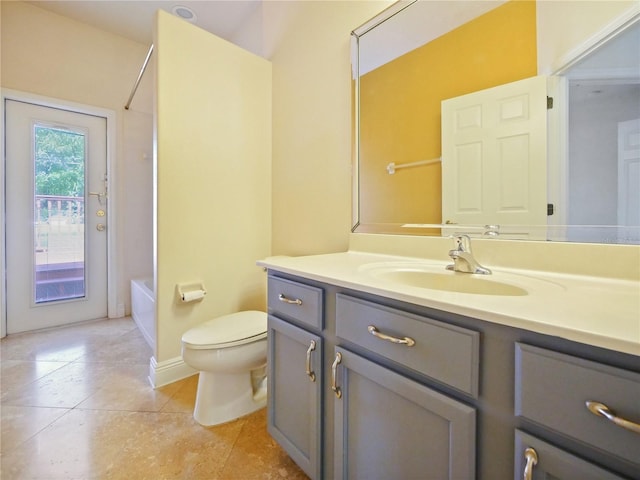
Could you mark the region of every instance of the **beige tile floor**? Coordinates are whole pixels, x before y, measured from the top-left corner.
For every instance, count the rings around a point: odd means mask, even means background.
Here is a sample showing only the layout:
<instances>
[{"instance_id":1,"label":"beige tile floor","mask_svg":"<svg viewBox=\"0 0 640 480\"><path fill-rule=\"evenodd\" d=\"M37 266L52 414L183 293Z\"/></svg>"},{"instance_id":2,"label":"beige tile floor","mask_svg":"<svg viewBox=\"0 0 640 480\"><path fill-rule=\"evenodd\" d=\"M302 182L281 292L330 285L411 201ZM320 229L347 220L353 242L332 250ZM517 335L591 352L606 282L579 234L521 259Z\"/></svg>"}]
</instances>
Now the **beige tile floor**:
<instances>
[{"instance_id":1,"label":"beige tile floor","mask_svg":"<svg viewBox=\"0 0 640 480\"><path fill-rule=\"evenodd\" d=\"M55 479L205 479L307 479L304 474L266 432L266 413L264 409L248 416L220 426L204 428L192 419L197 380L197 375L153 391L147 379L151 351L131 319L125 318L98 321L42 331L8 336L0 341L1 363L0 478L4 480Z\"/></svg>"}]
</instances>

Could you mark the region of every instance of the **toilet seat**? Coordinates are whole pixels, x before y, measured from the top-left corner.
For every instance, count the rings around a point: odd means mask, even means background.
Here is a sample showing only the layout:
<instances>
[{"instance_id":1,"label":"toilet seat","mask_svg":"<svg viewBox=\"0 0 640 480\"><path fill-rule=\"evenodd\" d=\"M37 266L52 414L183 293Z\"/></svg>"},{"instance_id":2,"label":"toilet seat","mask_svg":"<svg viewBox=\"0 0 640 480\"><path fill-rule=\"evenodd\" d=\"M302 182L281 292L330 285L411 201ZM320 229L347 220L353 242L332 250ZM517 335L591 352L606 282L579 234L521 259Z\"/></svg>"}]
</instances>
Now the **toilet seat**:
<instances>
[{"instance_id":1,"label":"toilet seat","mask_svg":"<svg viewBox=\"0 0 640 480\"><path fill-rule=\"evenodd\" d=\"M241 345L250 343L267 337L267 316L265 312L255 311L243 311L215 318L190 329L182 335L182 341L185 346L194 350L203 349L217 349Z\"/></svg>"}]
</instances>

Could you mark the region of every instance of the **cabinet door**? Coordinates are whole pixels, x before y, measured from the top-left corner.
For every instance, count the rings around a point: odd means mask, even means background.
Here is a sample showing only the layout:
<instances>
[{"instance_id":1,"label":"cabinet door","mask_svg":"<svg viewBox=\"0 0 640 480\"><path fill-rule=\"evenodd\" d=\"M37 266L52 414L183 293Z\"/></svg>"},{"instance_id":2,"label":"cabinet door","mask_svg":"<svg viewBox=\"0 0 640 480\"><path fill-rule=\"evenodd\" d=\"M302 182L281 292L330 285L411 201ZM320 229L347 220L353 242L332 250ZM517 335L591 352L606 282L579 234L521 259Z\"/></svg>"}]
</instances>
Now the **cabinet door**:
<instances>
[{"instance_id":1,"label":"cabinet door","mask_svg":"<svg viewBox=\"0 0 640 480\"><path fill-rule=\"evenodd\" d=\"M334 361L331 378L335 391L335 431L334 435L335 479L359 479L374 480L431 478L436 479L475 479L475 443L476 413L474 409L341 348L335 348L338 362Z\"/></svg>"},{"instance_id":2,"label":"cabinet door","mask_svg":"<svg viewBox=\"0 0 640 480\"><path fill-rule=\"evenodd\" d=\"M622 478L600 468L565 451L551 445L535 437L516 429L515 440L515 466L514 479L543 480L549 479L560 480L622 480Z\"/></svg>"},{"instance_id":3,"label":"cabinet door","mask_svg":"<svg viewBox=\"0 0 640 480\"><path fill-rule=\"evenodd\" d=\"M298 465L313 479L321 479L321 387L322 343L321 338L270 315L268 321L268 431Z\"/></svg>"}]
</instances>

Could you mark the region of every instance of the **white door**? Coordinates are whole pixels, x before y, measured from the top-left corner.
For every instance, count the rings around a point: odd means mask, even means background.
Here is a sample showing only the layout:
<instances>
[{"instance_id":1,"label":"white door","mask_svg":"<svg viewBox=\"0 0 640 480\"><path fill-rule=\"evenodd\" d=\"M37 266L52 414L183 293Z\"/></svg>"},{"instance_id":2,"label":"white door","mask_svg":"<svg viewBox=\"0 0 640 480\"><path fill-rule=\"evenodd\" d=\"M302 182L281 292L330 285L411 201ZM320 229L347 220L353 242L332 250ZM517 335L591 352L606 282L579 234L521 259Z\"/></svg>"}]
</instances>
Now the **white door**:
<instances>
[{"instance_id":1,"label":"white door","mask_svg":"<svg viewBox=\"0 0 640 480\"><path fill-rule=\"evenodd\" d=\"M107 316L107 273L106 118L8 99L5 103L6 193L6 246L7 334L60 325Z\"/></svg>"},{"instance_id":2,"label":"white door","mask_svg":"<svg viewBox=\"0 0 640 480\"><path fill-rule=\"evenodd\" d=\"M443 222L470 225L545 225L547 220L547 110L546 77L534 77L442 101L442 160Z\"/></svg>"},{"instance_id":3,"label":"white door","mask_svg":"<svg viewBox=\"0 0 640 480\"><path fill-rule=\"evenodd\" d=\"M628 226L640 226L640 195L638 186L640 185L640 119L632 120L618 123L618 225L623 227Z\"/></svg>"}]
</instances>

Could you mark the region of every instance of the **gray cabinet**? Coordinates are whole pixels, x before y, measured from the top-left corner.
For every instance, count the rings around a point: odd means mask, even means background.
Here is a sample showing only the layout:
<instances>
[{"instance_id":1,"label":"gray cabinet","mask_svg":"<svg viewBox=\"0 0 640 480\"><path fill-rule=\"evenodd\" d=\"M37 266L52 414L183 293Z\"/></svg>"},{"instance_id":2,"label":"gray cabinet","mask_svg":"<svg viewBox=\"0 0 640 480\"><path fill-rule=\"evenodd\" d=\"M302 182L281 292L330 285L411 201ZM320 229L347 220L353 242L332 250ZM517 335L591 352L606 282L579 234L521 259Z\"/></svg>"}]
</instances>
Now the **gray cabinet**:
<instances>
[{"instance_id":1,"label":"gray cabinet","mask_svg":"<svg viewBox=\"0 0 640 480\"><path fill-rule=\"evenodd\" d=\"M268 431L308 476L314 479L321 479L321 439L322 417L320 413L322 376L321 367L322 341L320 337L272 316L268 317L268 393Z\"/></svg>"},{"instance_id":2,"label":"gray cabinet","mask_svg":"<svg viewBox=\"0 0 640 480\"><path fill-rule=\"evenodd\" d=\"M335 479L389 480L394 478L403 479L475 479L475 409L463 404L349 351L338 347L336 351L337 364L336 374L334 449L340 454L335 457Z\"/></svg>"},{"instance_id":3,"label":"gray cabinet","mask_svg":"<svg viewBox=\"0 0 640 480\"><path fill-rule=\"evenodd\" d=\"M553 440L561 436L589 446L595 451L628 467L628 471L635 472L634 478L640 478L640 374L567 354L526 344L517 343L515 353L516 366L515 379L515 415L534 425L541 427L540 434ZM550 478L576 478L569 475L570 466L585 472L579 478L618 478L559 449L554 449L540 440L520 433L516 437L517 444L524 444L521 438L526 438L529 447L538 453L539 463L533 470L559 472ZM612 418L608 419L597 410L591 411L590 406L598 405L598 409L606 409ZM520 465L522 458L521 452L516 448L516 465ZM536 442L540 443L541 452L534 446Z\"/></svg>"},{"instance_id":4,"label":"gray cabinet","mask_svg":"<svg viewBox=\"0 0 640 480\"><path fill-rule=\"evenodd\" d=\"M498 324L271 270L268 283L269 335L269 364L268 431L313 480L414 478L495 480L523 478L524 452L529 446L539 453L533 478L586 479L640 479L640 434L624 429L584 408L587 399L605 403L617 414L634 422L640 421L640 361L639 357Z\"/></svg>"},{"instance_id":5,"label":"gray cabinet","mask_svg":"<svg viewBox=\"0 0 640 480\"><path fill-rule=\"evenodd\" d=\"M539 480L551 479L556 480L623 480L623 477L618 476L597 466L522 431L516 429L515 442L515 466L514 479Z\"/></svg>"}]
</instances>

